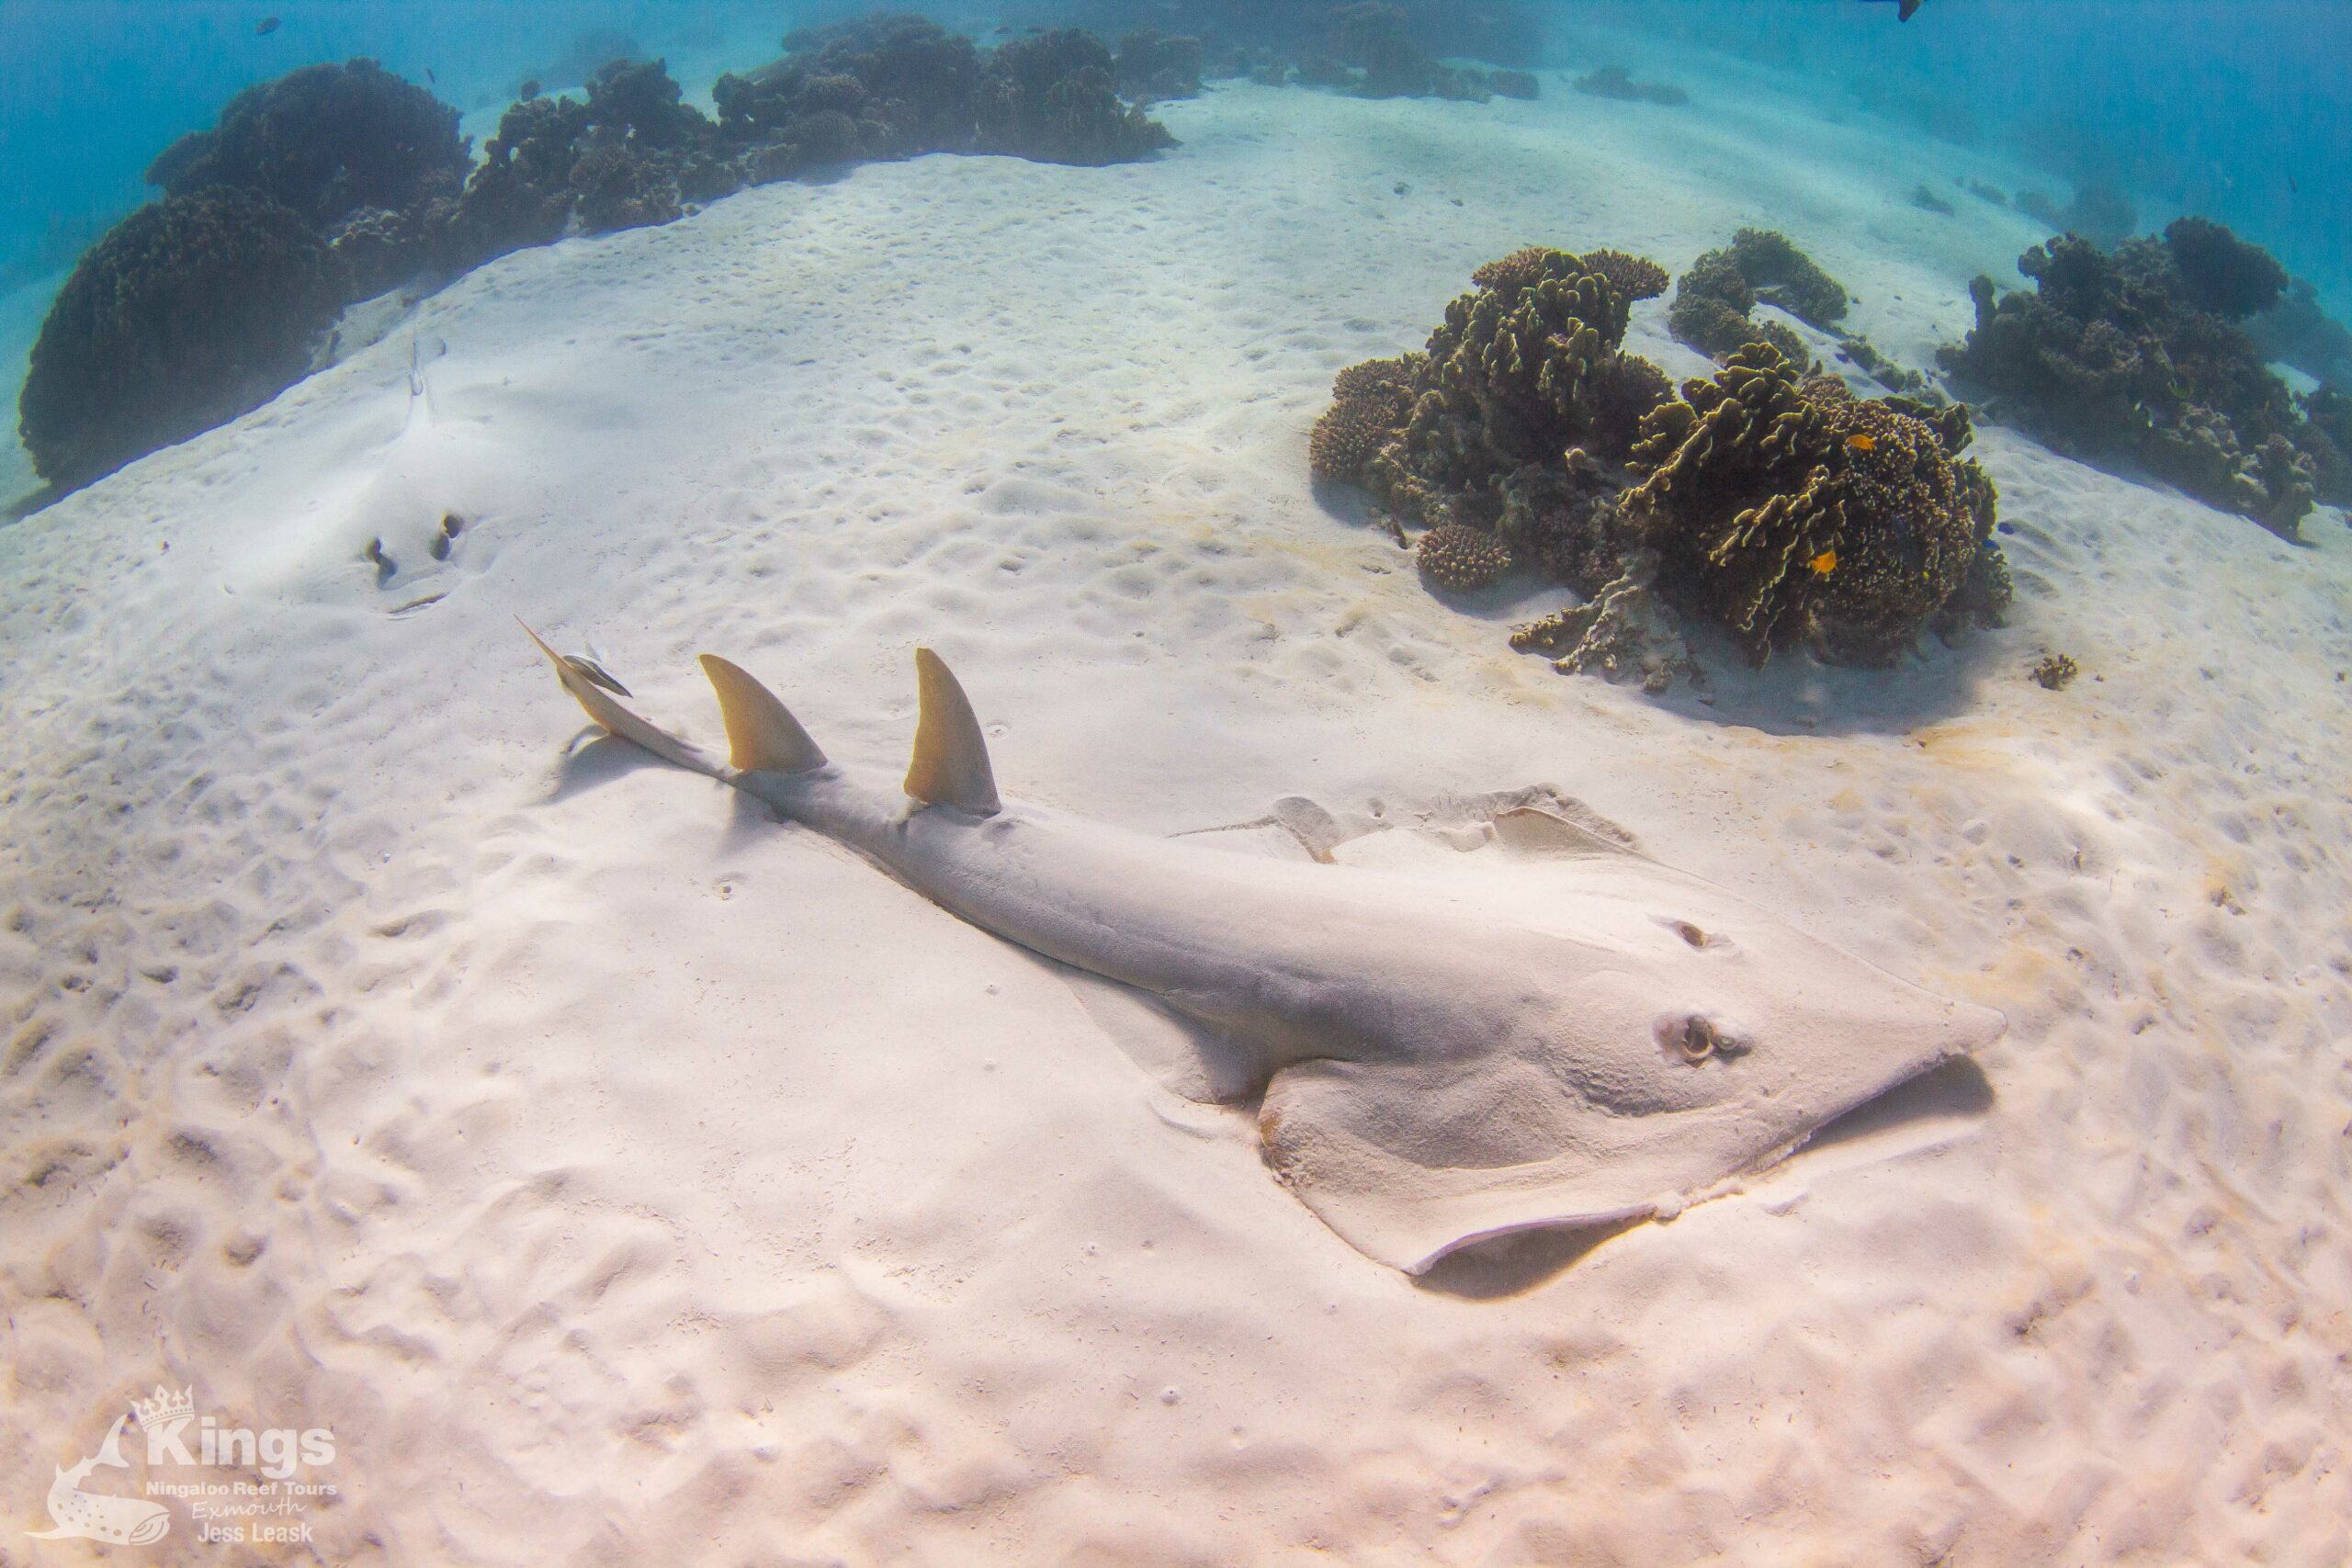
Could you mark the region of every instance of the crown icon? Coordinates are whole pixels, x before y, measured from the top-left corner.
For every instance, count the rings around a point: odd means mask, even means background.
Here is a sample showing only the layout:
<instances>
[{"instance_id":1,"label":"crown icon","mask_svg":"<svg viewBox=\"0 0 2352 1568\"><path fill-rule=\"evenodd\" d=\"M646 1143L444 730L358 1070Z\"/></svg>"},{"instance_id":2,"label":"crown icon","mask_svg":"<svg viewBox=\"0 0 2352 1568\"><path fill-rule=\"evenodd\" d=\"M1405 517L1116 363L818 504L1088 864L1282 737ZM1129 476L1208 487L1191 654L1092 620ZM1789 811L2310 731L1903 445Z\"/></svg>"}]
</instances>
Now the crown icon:
<instances>
[{"instance_id":1,"label":"crown icon","mask_svg":"<svg viewBox=\"0 0 2352 1568\"><path fill-rule=\"evenodd\" d=\"M141 1400L134 1397L131 1403L133 1413L142 1427L153 1427L174 1422L193 1420L195 1414L191 1385L175 1393L158 1383L151 1400Z\"/></svg>"}]
</instances>

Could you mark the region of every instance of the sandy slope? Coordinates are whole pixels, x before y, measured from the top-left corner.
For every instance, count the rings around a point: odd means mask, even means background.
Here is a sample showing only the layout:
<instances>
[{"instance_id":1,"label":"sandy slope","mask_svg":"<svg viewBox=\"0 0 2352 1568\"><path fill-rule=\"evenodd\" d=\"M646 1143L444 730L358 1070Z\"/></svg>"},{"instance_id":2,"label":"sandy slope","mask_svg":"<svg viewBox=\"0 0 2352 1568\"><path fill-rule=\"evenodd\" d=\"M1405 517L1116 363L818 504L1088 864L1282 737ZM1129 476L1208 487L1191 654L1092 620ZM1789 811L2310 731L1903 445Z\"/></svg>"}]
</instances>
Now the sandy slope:
<instances>
[{"instance_id":1,"label":"sandy slope","mask_svg":"<svg viewBox=\"0 0 2352 1568\"><path fill-rule=\"evenodd\" d=\"M742 195L683 225L513 256L421 306L409 328L248 417L0 533L5 995L0 1517L39 1527L51 1467L92 1450L128 1396L166 1380L228 1421L334 1427L339 1498L311 1514L327 1561L1027 1562L2326 1562L2346 1549L2347 1229L2347 533L2325 512L2310 547L1988 432L2022 592L2014 627L1883 677L1788 665L1657 704L1508 652L1500 625L1549 599L1462 615L1426 595L1394 547L1308 494L1302 443L1338 366L1415 343L1475 264L1531 239L1645 250L1678 266L1746 220L1775 220L1856 288L1858 324L1905 358L1965 324L1964 280L2029 238L2007 218L1931 219L1899 203L1938 155L1749 97L1717 116L1597 105L1550 87L1541 105L1363 104L1240 87L1167 112L1187 145L1162 164L1093 172L944 157ZM837 757L895 760L911 729L911 643L946 651L982 705L1007 789L1150 830L1238 821L1292 791L1343 805L1552 780L1634 829L1650 847L1914 979L2007 1010L2013 1032L1966 1075L1736 1194L1576 1253L1541 1245L1416 1284L1351 1252L1263 1173L1250 1124L1159 1090L1043 966L709 784L591 744L509 617L598 649L650 709L716 734L692 653L720 649L773 680ZM2045 648L2073 652L2086 678L2055 695L2023 678ZM209 1562L184 1517L143 1560ZM91 1560L6 1533L0 1562ZM446 563L428 551L445 512L469 520ZM382 584L357 556L374 536L400 568Z\"/></svg>"}]
</instances>

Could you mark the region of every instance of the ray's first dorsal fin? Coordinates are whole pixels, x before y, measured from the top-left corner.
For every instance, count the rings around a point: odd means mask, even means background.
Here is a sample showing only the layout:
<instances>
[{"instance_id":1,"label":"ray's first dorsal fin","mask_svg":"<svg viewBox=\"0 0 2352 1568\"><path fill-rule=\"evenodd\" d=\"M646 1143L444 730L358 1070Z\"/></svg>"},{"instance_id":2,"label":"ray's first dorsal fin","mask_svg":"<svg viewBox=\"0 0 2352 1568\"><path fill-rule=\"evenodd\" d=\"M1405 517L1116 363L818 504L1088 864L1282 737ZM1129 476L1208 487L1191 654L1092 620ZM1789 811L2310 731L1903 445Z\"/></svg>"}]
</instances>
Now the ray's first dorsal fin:
<instances>
[{"instance_id":1,"label":"ray's first dorsal fin","mask_svg":"<svg viewBox=\"0 0 2352 1568\"><path fill-rule=\"evenodd\" d=\"M783 704L757 680L724 658L704 653L699 660L717 694L729 745L731 766L740 772L807 773L825 766L828 759Z\"/></svg>"},{"instance_id":2,"label":"ray's first dorsal fin","mask_svg":"<svg viewBox=\"0 0 2352 1568\"><path fill-rule=\"evenodd\" d=\"M905 794L927 806L949 806L978 816L992 816L1001 809L981 730L967 695L946 665L928 648L919 648L914 651L919 679L919 716L913 755L904 784Z\"/></svg>"}]
</instances>

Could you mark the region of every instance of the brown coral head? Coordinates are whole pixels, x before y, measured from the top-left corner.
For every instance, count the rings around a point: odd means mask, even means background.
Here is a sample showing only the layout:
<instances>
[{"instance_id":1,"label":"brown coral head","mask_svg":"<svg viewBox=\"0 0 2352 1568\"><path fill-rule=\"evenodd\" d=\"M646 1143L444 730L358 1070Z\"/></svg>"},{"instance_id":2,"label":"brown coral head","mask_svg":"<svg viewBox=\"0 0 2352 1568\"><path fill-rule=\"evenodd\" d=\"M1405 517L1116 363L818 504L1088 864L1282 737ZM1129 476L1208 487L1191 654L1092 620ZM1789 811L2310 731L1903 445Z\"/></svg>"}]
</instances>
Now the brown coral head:
<instances>
[{"instance_id":1,"label":"brown coral head","mask_svg":"<svg viewBox=\"0 0 2352 1568\"><path fill-rule=\"evenodd\" d=\"M1404 359L1375 359L1344 368L1334 381L1335 404L1321 416L1309 437L1309 456L1312 473L1320 479L1359 479L1382 446L1400 431L1411 408L1410 363Z\"/></svg>"},{"instance_id":2,"label":"brown coral head","mask_svg":"<svg viewBox=\"0 0 2352 1568\"><path fill-rule=\"evenodd\" d=\"M1671 277L1665 268L1648 259L1614 250L1603 249L1583 253L1581 259L1584 270L1604 276L1625 300L1632 302L1658 297L1666 291Z\"/></svg>"},{"instance_id":3,"label":"brown coral head","mask_svg":"<svg viewBox=\"0 0 2352 1568\"><path fill-rule=\"evenodd\" d=\"M1498 259L1484 264L1474 271L1471 280L1479 288L1510 292L1532 286L1547 276L1547 260L1563 254L1548 247L1528 246Z\"/></svg>"},{"instance_id":4,"label":"brown coral head","mask_svg":"<svg viewBox=\"0 0 2352 1568\"><path fill-rule=\"evenodd\" d=\"M1421 536L1415 553L1423 576L1436 586L1456 592L1473 592L1491 586L1512 570L1512 558L1507 547L1490 533L1461 525L1444 524L1431 529Z\"/></svg>"}]
</instances>

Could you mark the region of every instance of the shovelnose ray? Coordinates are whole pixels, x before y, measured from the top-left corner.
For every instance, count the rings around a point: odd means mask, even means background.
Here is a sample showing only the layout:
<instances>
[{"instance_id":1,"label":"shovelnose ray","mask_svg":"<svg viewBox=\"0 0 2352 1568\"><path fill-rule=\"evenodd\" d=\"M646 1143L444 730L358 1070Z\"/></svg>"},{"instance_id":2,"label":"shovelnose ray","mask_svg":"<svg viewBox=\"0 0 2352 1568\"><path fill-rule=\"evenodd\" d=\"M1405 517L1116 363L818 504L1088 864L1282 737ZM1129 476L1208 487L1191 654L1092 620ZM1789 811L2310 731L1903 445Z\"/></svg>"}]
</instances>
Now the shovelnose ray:
<instances>
[{"instance_id":1,"label":"shovelnose ray","mask_svg":"<svg viewBox=\"0 0 2352 1568\"><path fill-rule=\"evenodd\" d=\"M912 762L905 776L831 762L777 697L733 663L703 655L722 711L730 756L724 761L641 718L577 665L540 642L565 688L605 730L761 799L781 816L849 846L963 920L1125 989L1193 1043L1199 1055L1177 1077L1197 1098L1259 1103L1262 1154L1275 1174L1338 1234L1370 1257L1415 1274L1472 1243L1533 1228L1589 1226L1675 1213L1688 1201L1792 1151L1826 1121L2001 1034L2003 1016L1917 987L1561 816L1526 807L1494 818L1498 838L1570 855L1563 887L1500 908L1483 906L1476 886L1343 863L1268 858L1132 832L1001 796L973 705L940 658L917 649L920 705Z\"/></svg>"}]
</instances>

